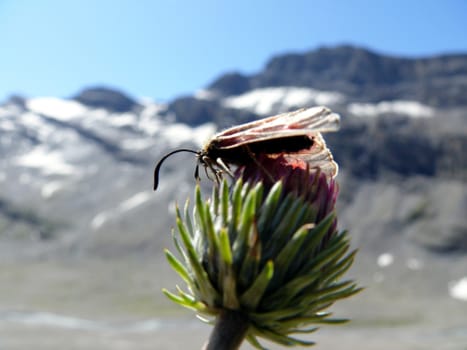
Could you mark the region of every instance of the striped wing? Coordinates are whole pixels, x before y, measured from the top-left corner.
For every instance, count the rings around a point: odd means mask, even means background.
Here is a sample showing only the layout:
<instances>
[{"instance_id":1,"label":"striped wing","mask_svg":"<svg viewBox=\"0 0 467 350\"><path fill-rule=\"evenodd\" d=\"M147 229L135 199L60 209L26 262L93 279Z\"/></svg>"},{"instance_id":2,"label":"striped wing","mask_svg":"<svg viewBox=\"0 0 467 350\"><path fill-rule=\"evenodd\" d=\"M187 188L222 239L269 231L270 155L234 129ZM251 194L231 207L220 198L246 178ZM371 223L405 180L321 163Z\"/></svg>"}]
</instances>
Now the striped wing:
<instances>
[{"instance_id":1,"label":"striped wing","mask_svg":"<svg viewBox=\"0 0 467 350\"><path fill-rule=\"evenodd\" d=\"M320 132L336 131L339 126L339 122L340 118L338 114L334 113L326 107L312 107L314 108L301 109L262 119L230 128L223 131L215 135L212 140L219 149L226 149L233 148L250 143L292 136L307 135L319 135Z\"/></svg>"}]
</instances>

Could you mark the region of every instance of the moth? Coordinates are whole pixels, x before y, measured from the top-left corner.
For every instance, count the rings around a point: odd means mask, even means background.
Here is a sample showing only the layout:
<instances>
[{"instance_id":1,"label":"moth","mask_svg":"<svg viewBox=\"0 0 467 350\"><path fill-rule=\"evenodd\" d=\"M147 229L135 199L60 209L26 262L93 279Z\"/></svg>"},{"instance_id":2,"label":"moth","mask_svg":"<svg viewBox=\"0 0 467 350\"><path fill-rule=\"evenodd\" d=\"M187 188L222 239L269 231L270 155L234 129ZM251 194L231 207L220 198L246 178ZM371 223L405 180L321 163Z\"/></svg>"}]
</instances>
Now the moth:
<instances>
[{"instance_id":1,"label":"moth","mask_svg":"<svg viewBox=\"0 0 467 350\"><path fill-rule=\"evenodd\" d=\"M255 160L260 155L271 155L281 154L290 162L304 162L311 168L318 168L330 178L337 176L338 167L321 134L323 132L336 131L339 126L340 116L326 107L303 108L295 111L284 113L232 127L215 134L205 145L201 150L197 151L189 149L177 149L163 156L157 164L154 170L154 190L158 188L160 167L166 158L178 152L191 152L197 155L198 161L195 171L195 178L199 180L199 164L204 166L208 177L208 169L213 173L218 181L223 172L231 174L229 165L241 165Z\"/></svg>"}]
</instances>

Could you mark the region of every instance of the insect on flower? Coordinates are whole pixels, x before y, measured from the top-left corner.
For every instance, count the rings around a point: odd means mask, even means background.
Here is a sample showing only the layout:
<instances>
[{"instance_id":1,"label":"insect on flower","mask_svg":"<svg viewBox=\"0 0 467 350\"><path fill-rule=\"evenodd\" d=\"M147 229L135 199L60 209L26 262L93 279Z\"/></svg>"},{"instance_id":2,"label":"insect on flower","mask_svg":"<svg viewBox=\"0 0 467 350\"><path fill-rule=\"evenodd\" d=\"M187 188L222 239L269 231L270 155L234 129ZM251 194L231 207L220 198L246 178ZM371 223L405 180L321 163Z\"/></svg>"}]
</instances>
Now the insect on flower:
<instances>
[{"instance_id":1,"label":"insect on flower","mask_svg":"<svg viewBox=\"0 0 467 350\"><path fill-rule=\"evenodd\" d=\"M229 165L241 165L253 162L262 167L256 158L260 155L266 155L273 158L281 154L293 165L301 166L305 165L311 168L318 168L330 178L334 177L337 173L338 168L320 132L337 131L339 124L339 115L327 108L322 107L305 108L269 117L229 128L214 135L200 151L188 149L177 149L165 155L157 164L154 171L154 191L158 187L160 167L166 158L178 152L189 152L197 154L198 162L195 171L195 178L199 180L199 164L203 165L208 176L208 168L214 175L216 180L219 180L223 173L231 174Z\"/></svg>"}]
</instances>

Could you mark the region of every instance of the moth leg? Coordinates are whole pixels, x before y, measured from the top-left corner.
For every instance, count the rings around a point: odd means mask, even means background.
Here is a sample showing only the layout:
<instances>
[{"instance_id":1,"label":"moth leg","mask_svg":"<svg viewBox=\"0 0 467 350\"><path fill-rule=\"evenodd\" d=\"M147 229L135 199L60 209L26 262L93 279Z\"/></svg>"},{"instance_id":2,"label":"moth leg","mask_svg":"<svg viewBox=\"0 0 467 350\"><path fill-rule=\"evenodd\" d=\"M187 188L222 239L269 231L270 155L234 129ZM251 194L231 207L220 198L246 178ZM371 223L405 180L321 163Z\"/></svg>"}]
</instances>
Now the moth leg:
<instances>
[{"instance_id":1,"label":"moth leg","mask_svg":"<svg viewBox=\"0 0 467 350\"><path fill-rule=\"evenodd\" d=\"M212 165L208 165L206 164L204 168L206 177L210 180L214 182L215 180L216 182L216 180L212 178L208 171L208 169L215 174L215 170L212 167ZM217 175L216 178L217 180Z\"/></svg>"},{"instance_id":2,"label":"moth leg","mask_svg":"<svg viewBox=\"0 0 467 350\"><path fill-rule=\"evenodd\" d=\"M227 164L220 158L217 158L216 160L216 164L218 165L221 170L220 172L219 170L219 175L221 175L222 171L229 175L232 178L234 178L234 175Z\"/></svg>"},{"instance_id":3,"label":"moth leg","mask_svg":"<svg viewBox=\"0 0 467 350\"><path fill-rule=\"evenodd\" d=\"M216 168L211 164L211 170L213 173L215 177L215 180L217 184L221 184L220 183L222 179L222 175L223 171ZM218 166L220 165L216 163L217 167Z\"/></svg>"},{"instance_id":4,"label":"moth leg","mask_svg":"<svg viewBox=\"0 0 467 350\"><path fill-rule=\"evenodd\" d=\"M197 180L195 181L200 181L199 170L199 162L198 162L195 168L194 177Z\"/></svg>"},{"instance_id":5,"label":"moth leg","mask_svg":"<svg viewBox=\"0 0 467 350\"><path fill-rule=\"evenodd\" d=\"M220 183L222 179L222 171L216 170L214 173L216 180L216 184L220 184Z\"/></svg>"},{"instance_id":6,"label":"moth leg","mask_svg":"<svg viewBox=\"0 0 467 350\"><path fill-rule=\"evenodd\" d=\"M220 174L219 176L220 171L216 169L212 160L208 157L202 157L201 162L204 166L205 173L207 178L212 181L218 183L220 182ZM214 178L212 178L212 174L213 174L214 174ZM210 172L212 173L211 175Z\"/></svg>"}]
</instances>

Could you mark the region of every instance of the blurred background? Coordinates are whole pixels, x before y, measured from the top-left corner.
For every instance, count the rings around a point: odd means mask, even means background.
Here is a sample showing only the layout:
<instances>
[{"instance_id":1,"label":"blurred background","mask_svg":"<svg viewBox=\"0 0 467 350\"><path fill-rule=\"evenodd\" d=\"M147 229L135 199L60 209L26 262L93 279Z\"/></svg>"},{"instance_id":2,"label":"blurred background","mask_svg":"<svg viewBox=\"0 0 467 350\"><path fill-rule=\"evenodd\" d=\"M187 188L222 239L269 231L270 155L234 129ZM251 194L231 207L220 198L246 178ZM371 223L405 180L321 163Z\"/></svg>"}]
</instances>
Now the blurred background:
<instances>
[{"instance_id":1,"label":"blurred background","mask_svg":"<svg viewBox=\"0 0 467 350\"><path fill-rule=\"evenodd\" d=\"M211 329L196 320L193 314L170 303L160 291L184 285L166 264L163 249L171 246L175 201L182 203L193 193L195 159L191 154L174 156L163 165L159 192L152 192L153 167L163 154L178 147L198 149L217 129L301 107L325 105L342 115L341 131L325 137L340 166L339 226L349 230L359 254L349 275L366 288L361 294L331 307L336 317L352 318L351 324L324 328L312 336L319 348L402 349L467 349L467 3L461 0L433 1L245 1L52 1L2 0L0 8L0 349L200 349Z\"/></svg>"}]
</instances>

